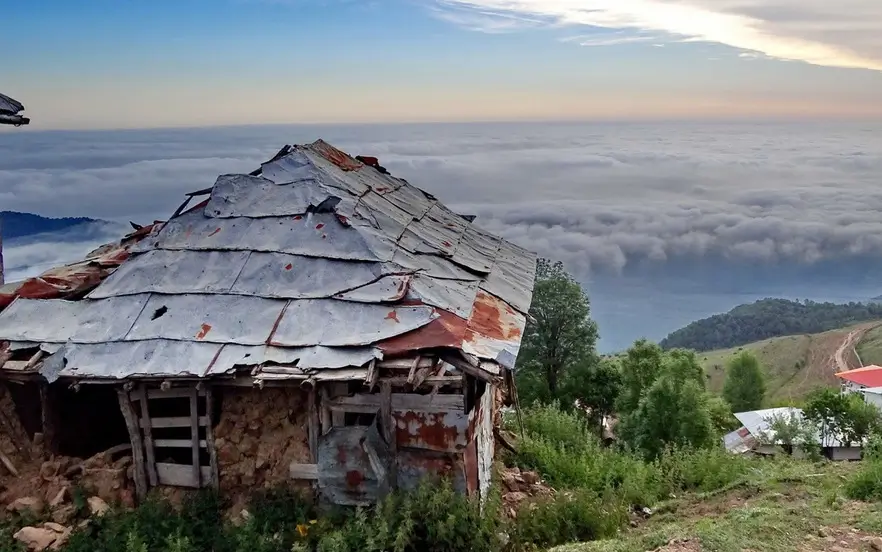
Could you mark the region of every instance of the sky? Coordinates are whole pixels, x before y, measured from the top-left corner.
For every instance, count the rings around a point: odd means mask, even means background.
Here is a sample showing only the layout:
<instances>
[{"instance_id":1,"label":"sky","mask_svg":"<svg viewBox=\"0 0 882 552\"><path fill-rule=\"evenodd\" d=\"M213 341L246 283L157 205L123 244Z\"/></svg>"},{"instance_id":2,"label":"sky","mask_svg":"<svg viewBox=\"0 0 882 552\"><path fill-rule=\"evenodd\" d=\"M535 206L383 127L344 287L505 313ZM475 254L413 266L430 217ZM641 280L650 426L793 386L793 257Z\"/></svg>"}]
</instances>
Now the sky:
<instances>
[{"instance_id":1,"label":"sky","mask_svg":"<svg viewBox=\"0 0 882 552\"><path fill-rule=\"evenodd\" d=\"M91 0L41 0L4 6L0 49L4 54L0 91L23 102L33 130L148 128L284 123L349 123L439 121L750 119L882 119L882 3L877 0L480 0Z\"/></svg>"},{"instance_id":2,"label":"sky","mask_svg":"<svg viewBox=\"0 0 882 552\"><path fill-rule=\"evenodd\" d=\"M882 123L847 122L729 123L692 122L517 123L253 126L182 129L96 131L31 131L0 134L0 209L32 212L54 217L85 216L112 221L86 231L3 244L11 281L81 257L96 246L119 238L131 221L142 224L167 219L189 192L210 187L221 173L249 173L285 145L323 139L354 155L374 155L394 174L431 193L458 212L477 215L476 223L546 257L563 261L588 292L600 330L602 351L622 350L639 337L659 339L687 323L766 296L837 301L864 301L882 293L882 186Z\"/></svg>"}]
</instances>

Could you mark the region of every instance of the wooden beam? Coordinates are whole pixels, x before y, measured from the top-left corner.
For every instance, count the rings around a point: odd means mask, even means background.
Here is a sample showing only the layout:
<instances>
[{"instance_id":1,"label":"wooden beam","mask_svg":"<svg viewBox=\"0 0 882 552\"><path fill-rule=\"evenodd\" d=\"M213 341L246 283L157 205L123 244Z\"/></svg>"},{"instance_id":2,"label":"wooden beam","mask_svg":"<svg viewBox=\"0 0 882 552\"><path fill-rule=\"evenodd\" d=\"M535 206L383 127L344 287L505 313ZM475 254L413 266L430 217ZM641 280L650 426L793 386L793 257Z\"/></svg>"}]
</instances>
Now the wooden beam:
<instances>
[{"instance_id":1,"label":"wooden beam","mask_svg":"<svg viewBox=\"0 0 882 552\"><path fill-rule=\"evenodd\" d=\"M377 365L376 359L372 359L369 364L367 377L365 381L370 391L373 391L374 387L376 386L379 374L380 369Z\"/></svg>"},{"instance_id":2,"label":"wooden beam","mask_svg":"<svg viewBox=\"0 0 882 552\"><path fill-rule=\"evenodd\" d=\"M413 384L417 369L420 363L422 357L417 355L414 359L409 371L407 378L407 384Z\"/></svg>"},{"instance_id":3,"label":"wooden beam","mask_svg":"<svg viewBox=\"0 0 882 552\"><path fill-rule=\"evenodd\" d=\"M30 370L34 368L40 361L43 357L45 353L41 350L38 350L27 362L25 368L26 370Z\"/></svg>"},{"instance_id":4,"label":"wooden beam","mask_svg":"<svg viewBox=\"0 0 882 552\"><path fill-rule=\"evenodd\" d=\"M463 386L462 377L458 375L456 376L428 376L421 382L419 386L414 385L415 389L423 385L435 387L436 386L446 386L460 388ZM407 378L404 376L383 378L383 381L388 381L394 386L402 386L407 385Z\"/></svg>"},{"instance_id":5,"label":"wooden beam","mask_svg":"<svg viewBox=\"0 0 882 552\"><path fill-rule=\"evenodd\" d=\"M144 384L139 384L135 395L140 403L140 424L143 428L146 468L151 487L158 486L158 480L155 463L156 464L151 421L149 413L148 399L148 395Z\"/></svg>"},{"instance_id":6,"label":"wooden beam","mask_svg":"<svg viewBox=\"0 0 882 552\"><path fill-rule=\"evenodd\" d=\"M49 454L53 455L57 454L57 444L55 424L57 418L53 402L50 396L50 389L48 383L41 383L39 386L39 391L41 411L41 417L42 431L44 438L44 443L45 449Z\"/></svg>"},{"instance_id":7,"label":"wooden beam","mask_svg":"<svg viewBox=\"0 0 882 552\"><path fill-rule=\"evenodd\" d=\"M136 489L136 494L139 500L145 500L147 493L147 479L145 467L144 449L141 438L141 433L138 425L136 416L132 405L128 393L121 389L117 389L119 405L125 421L131 442L134 470L134 481Z\"/></svg>"},{"instance_id":8,"label":"wooden beam","mask_svg":"<svg viewBox=\"0 0 882 552\"><path fill-rule=\"evenodd\" d=\"M444 355L442 359L464 373L475 378L497 386L501 383L501 379L475 366L464 360L453 355Z\"/></svg>"},{"instance_id":9,"label":"wooden beam","mask_svg":"<svg viewBox=\"0 0 882 552\"><path fill-rule=\"evenodd\" d=\"M389 464L388 468L389 478L389 488L393 489L397 488L397 440L396 423L392 414L393 406L393 395L391 391L391 384L387 382L382 382L381 386L380 403L380 422L383 432L383 436L389 448Z\"/></svg>"},{"instance_id":10,"label":"wooden beam","mask_svg":"<svg viewBox=\"0 0 882 552\"><path fill-rule=\"evenodd\" d=\"M169 417L165 418L152 418L146 422L142 420L141 425L142 429L148 425L155 429L164 429L171 428L190 427L191 423L191 419L188 417ZM208 426L208 418L205 416L200 416L198 420L199 426Z\"/></svg>"},{"instance_id":11,"label":"wooden beam","mask_svg":"<svg viewBox=\"0 0 882 552\"><path fill-rule=\"evenodd\" d=\"M183 464L163 463L156 463L157 471L159 475L160 484L181 487L200 488L199 480L206 480L210 478L210 468L201 466L199 479L195 479L190 465Z\"/></svg>"},{"instance_id":12,"label":"wooden beam","mask_svg":"<svg viewBox=\"0 0 882 552\"><path fill-rule=\"evenodd\" d=\"M217 459L217 452L213 432L213 427L212 423L214 407L213 403L214 397L212 386L208 384L205 390L206 411L205 418L206 422L205 427L207 448L209 457L210 469L211 470L209 478L210 483L213 488L219 488L219 471Z\"/></svg>"},{"instance_id":13,"label":"wooden beam","mask_svg":"<svg viewBox=\"0 0 882 552\"><path fill-rule=\"evenodd\" d=\"M409 410L430 412L451 411L464 412L463 396L459 394L441 394L434 396L403 393L391 393L391 408L395 411L402 411ZM376 412L381 408L382 400L381 394L356 394L352 396L334 398L330 400L331 408L346 411L371 413ZM387 381L381 381L381 390L383 385L388 386L391 390L391 384Z\"/></svg>"},{"instance_id":14,"label":"wooden beam","mask_svg":"<svg viewBox=\"0 0 882 552\"><path fill-rule=\"evenodd\" d=\"M326 434L333 427L332 418L332 413L329 407L330 398L327 386L323 386L320 390L321 400L321 405L320 430L322 435Z\"/></svg>"},{"instance_id":15,"label":"wooden beam","mask_svg":"<svg viewBox=\"0 0 882 552\"><path fill-rule=\"evenodd\" d=\"M317 409L316 391L314 387L308 394L308 439L311 458L313 462L318 462L318 441L320 429L319 418L319 414Z\"/></svg>"},{"instance_id":16,"label":"wooden beam","mask_svg":"<svg viewBox=\"0 0 882 552\"><path fill-rule=\"evenodd\" d=\"M379 361L376 363L379 368L390 369L410 369L415 359L409 358L403 358L401 359L395 359ZM434 359L430 357L422 357L419 361L417 368L428 367L434 363Z\"/></svg>"},{"instance_id":17,"label":"wooden beam","mask_svg":"<svg viewBox=\"0 0 882 552\"><path fill-rule=\"evenodd\" d=\"M191 440L193 439L154 439L154 446L157 448L182 448L198 450L198 448L207 448L207 442L203 439Z\"/></svg>"},{"instance_id":18,"label":"wooden beam","mask_svg":"<svg viewBox=\"0 0 882 552\"><path fill-rule=\"evenodd\" d=\"M180 398L189 398L191 393L191 387L181 387L179 388L171 388L167 390L159 389L151 389L147 391L147 399L153 399ZM199 396L204 396L205 391L199 391Z\"/></svg>"},{"instance_id":19,"label":"wooden beam","mask_svg":"<svg viewBox=\"0 0 882 552\"><path fill-rule=\"evenodd\" d=\"M198 389L192 388L189 400L190 414L192 465L193 476L197 484L197 488L202 486L200 466L201 465L200 456L200 446L204 442L207 449L207 442L199 438Z\"/></svg>"},{"instance_id":20,"label":"wooden beam","mask_svg":"<svg viewBox=\"0 0 882 552\"><path fill-rule=\"evenodd\" d=\"M292 463L289 467L289 477L294 480L318 480L318 464L310 464Z\"/></svg>"}]
</instances>

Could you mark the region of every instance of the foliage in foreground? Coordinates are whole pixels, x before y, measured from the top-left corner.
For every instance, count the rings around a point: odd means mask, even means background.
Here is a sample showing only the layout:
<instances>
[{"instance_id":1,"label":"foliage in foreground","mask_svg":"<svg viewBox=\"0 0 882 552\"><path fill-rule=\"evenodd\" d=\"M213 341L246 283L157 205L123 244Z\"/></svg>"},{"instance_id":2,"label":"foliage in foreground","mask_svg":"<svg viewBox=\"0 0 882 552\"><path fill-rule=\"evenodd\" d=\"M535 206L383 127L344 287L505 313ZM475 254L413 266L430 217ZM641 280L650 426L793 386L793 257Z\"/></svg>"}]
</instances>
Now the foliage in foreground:
<instances>
[{"instance_id":1,"label":"foliage in foreground","mask_svg":"<svg viewBox=\"0 0 882 552\"><path fill-rule=\"evenodd\" d=\"M723 396L730 405L734 412L743 412L757 410L762 407L766 389L764 371L755 355L747 351L742 351L729 362L726 371L726 379L723 391Z\"/></svg>"}]
</instances>

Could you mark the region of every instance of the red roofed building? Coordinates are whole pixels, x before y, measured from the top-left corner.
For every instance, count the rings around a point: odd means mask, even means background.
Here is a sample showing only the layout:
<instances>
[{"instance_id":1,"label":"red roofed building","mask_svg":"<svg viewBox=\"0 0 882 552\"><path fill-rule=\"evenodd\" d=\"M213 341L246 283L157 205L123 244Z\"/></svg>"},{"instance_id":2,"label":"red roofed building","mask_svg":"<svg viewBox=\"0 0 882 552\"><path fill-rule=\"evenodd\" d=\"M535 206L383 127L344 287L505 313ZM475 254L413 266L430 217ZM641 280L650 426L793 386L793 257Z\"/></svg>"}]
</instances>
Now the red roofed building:
<instances>
[{"instance_id":1,"label":"red roofed building","mask_svg":"<svg viewBox=\"0 0 882 552\"><path fill-rule=\"evenodd\" d=\"M882 367L875 365L870 365L864 367L842 372L835 374L842 380L845 391L858 391L862 389L882 386Z\"/></svg>"}]
</instances>

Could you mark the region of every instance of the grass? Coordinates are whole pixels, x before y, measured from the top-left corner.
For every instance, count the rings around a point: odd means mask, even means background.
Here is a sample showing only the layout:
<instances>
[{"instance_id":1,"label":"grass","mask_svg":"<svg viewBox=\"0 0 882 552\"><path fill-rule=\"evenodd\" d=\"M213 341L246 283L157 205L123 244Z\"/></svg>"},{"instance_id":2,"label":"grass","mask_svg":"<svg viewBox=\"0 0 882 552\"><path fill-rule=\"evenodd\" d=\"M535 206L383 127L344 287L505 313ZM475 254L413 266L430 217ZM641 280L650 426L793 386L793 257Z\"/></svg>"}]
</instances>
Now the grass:
<instances>
[{"instance_id":1,"label":"grass","mask_svg":"<svg viewBox=\"0 0 882 552\"><path fill-rule=\"evenodd\" d=\"M694 548L670 546L670 550L696 550L720 552L763 551L820 551L842 542L848 543L842 548L865 549L860 540L879 534L882 529L882 505L853 501L846 498L848 482L860 468L858 464L832 463L815 465L803 462L768 460L758 461L742 479L724 489L708 493L688 493L659 505L655 515L637 528L624 530L616 538L554 548L553 552L633 552L657 549L674 540L691 540Z\"/></svg>"},{"instance_id":2,"label":"grass","mask_svg":"<svg viewBox=\"0 0 882 552\"><path fill-rule=\"evenodd\" d=\"M766 370L767 382L766 405L771 406L790 404L799 405L809 393L817 389L837 385L831 363L831 359L837 347L856 326L849 327L816 334L778 337L728 349L697 353L699 359L708 374L708 389L716 393L721 393L726 377L726 364L743 349L755 354ZM882 326L868 332L858 345L857 350L865 364L882 362Z\"/></svg>"}]
</instances>

